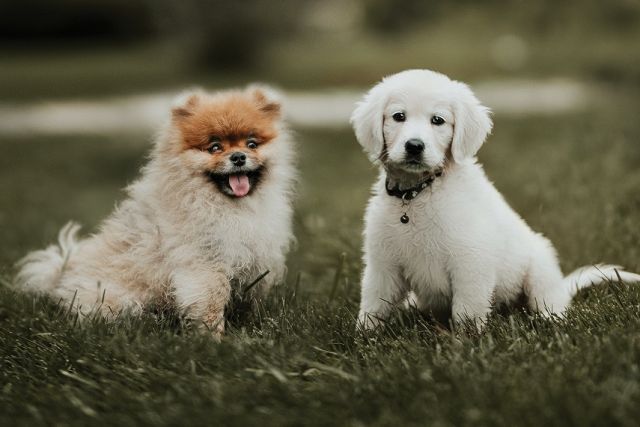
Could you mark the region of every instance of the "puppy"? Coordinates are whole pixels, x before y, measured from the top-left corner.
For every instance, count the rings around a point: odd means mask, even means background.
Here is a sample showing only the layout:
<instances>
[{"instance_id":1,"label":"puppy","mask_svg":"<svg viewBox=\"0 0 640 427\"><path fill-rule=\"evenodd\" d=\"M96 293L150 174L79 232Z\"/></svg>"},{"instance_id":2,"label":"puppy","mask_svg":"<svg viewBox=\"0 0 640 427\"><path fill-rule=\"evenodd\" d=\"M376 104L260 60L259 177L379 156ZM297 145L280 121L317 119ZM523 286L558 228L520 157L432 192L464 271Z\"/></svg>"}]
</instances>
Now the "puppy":
<instances>
[{"instance_id":1,"label":"puppy","mask_svg":"<svg viewBox=\"0 0 640 427\"><path fill-rule=\"evenodd\" d=\"M142 168L142 176L127 188L128 196L102 224L98 233L83 239L77 239L78 226L70 223L59 233L58 244L29 254L20 262L15 282L23 289L45 292L85 314L95 309L108 316L123 310L138 311L152 301L170 302L198 324L202 324L219 336L224 331L224 311L234 284L248 285L265 272L270 273L253 289L263 293L285 273L285 256L292 240L291 219L292 214L291 199L295 171L293 147L281 117L281 104L271 89L256 86L240 91L230 91L211 94L199 91L185 94L176 101L167 124L156 139L148 164Z\"/></svg>"},{"instance_id":2,"label":"puppy","mask_svg":"<svg viewBox=\"0 0 640 427\"><path fill-rule=\"evenodd\" d=\"M578 289L606 281L640 281L640 275L624 272L618 266L604 265L581 268L565 277L560 270L555 250L549 240L532 230L510 207L488 179L474 157L493 127L488 108L482 106L468 87L441 74L426 70L408 70L388 77L371 89L357 106L350 119L357 138L371 160L382 167L365 214L364 257L361 303L358 321L360 326L371 328L387 317L392 307L403 300L411 290L418 309L436 312L449 309L454 322L471 319L480 327L494 305L515 302L524 294L531 309L546 314L563 314Z\"/></svg>"}]
</instances>

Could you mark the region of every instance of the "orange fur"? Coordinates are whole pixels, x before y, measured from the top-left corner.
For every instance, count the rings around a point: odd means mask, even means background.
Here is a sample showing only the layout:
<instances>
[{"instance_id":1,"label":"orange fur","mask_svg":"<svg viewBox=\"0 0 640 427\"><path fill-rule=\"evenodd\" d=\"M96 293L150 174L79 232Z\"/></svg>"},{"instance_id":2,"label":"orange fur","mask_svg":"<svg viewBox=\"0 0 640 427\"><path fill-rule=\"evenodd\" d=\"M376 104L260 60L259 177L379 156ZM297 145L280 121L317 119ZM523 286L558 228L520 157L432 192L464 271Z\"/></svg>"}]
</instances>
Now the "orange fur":
<instances>
[{"instance_id":1,"label":"orange fur","mask_svg":"<svg viewBox=\"0 0 640 427\"><path fill-rule=\"evenodd\" d=\"M259 147L270 142L277 137L276 122L280 116L280 105L274 102L270 102L259 88L251 91L245 91L229 92L211 96L204 94L192 94L183 106L176 108L172 111L173 120L182 135L182 143L181 150L187 150L194 149L204 151L211 145L210 138L217 137L223 150L211 153L208 169L215 171L227 160L227 156L233 152L243 152L259 164L264 164L258 149L251 149L247 147L247 138L252 137L257 138Z\"/></svg>"},{"instance_id":2,"label":"orange fur","mask_svg":"<svg viewBox=\"0 0 640 427\"><path fill-rule=\"evenodd\" d=\"M185 108L177 108L173 110L174 120L183 137L183 148L206 150L209 145L209 138L213 136L218 137L225 148L243 146L249 136L253 135L258 138L261 144L267 143L277 137L277 132L275 128L275 120L279 118L279 105L272 103L267 103L261 91L256 89L253 93L240 92L220 95L207 99L199 95L194 95L188 100Z\"/></svg>"}]
</instances>

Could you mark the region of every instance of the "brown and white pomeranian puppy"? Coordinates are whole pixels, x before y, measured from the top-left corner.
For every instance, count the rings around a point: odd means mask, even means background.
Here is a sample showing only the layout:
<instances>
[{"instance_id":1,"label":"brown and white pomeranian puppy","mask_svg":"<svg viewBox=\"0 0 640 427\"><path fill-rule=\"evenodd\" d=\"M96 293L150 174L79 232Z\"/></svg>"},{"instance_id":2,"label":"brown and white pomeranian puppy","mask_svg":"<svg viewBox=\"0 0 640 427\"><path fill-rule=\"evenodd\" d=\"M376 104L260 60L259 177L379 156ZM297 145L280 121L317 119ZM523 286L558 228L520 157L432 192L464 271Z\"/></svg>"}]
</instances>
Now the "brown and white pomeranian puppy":
<instances>
[{"instance_id":1,"label":"brown and white pomeranian puppy","mask_svg":"<svg viewBox=\"0 0 640 427\"><path fill-rule=\"evenodd\" d=\"M137 312L153 301L172 301L182 313L220 336L224 330L224 311L234 284L249 284L265 272L270 272L253 290L261 294L284 276L285 256L291 244L292 190L295 173L294 150L281 117L281 105L278 97L269 87L251 86L245 90L208 93L196 91L185 94L175 102L169 121L156 140L148 164L142 168L142 176L127 188L128 196L102 224L99 233L77 240L78 225L70 223L61 230L57 244L29 254L19 262L16 283L23 289L48 293L84 315L98 310L107 317L124 310Z\"/></svg>"}]
</instances>

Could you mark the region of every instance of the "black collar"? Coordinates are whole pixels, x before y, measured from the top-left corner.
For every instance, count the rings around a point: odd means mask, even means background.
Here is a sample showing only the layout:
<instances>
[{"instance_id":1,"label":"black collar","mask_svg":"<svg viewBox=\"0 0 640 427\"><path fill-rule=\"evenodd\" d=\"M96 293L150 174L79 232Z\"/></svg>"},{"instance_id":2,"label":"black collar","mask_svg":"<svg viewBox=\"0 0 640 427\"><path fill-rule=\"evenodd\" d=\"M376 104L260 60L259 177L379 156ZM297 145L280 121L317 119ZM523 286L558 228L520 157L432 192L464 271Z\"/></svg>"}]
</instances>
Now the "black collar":
<instances>
[{"instance_id":1,"label":"black collar","mask_svg":"<svg viewBox=\"0 0 640 427\"><path fill-rule=\"evenodd\" d=\"M429 174L424 180L420 182L415 186L404 190L400 190L399 185L397 185L391 188L389 186L389 178L387 177L385 181L385 188L388 195L396 197L401 199L405 201L411 200L418 196L423 190L431 185L434 181L436 177L440 177L442 175L442 171L439 171L434 174Z\"/></svg>"}]
</instances>

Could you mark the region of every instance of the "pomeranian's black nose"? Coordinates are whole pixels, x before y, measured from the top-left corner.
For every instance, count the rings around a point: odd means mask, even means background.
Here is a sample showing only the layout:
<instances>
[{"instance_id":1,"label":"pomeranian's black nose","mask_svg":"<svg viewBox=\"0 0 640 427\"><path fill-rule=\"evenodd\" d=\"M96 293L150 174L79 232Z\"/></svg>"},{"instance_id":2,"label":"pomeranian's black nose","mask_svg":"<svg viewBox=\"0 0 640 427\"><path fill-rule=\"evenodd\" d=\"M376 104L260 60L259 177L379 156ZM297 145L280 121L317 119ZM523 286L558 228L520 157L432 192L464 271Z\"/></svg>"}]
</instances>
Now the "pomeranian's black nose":
<instances>
[{"instance_id":1,"label":"pomeranian's black nose","mask_svg":"<svg viewBox=\"0 0 640 427\"><path fill-rule=\"evenodd\" d=\"M246 160L246 156L244 153L240 152L235 152L231 154L229 158L232 163L236 166L242 166L245 164Z\"/></svg>"},{"instance_id":2,"label":"pomeranian's black nose","mask_svg":"<svg viewBox=\"0 0 640 427\"><path fill-rule=\"evenodd\" d=\"M419 139L413 139L408 140L405 144L405 151L411 155L417 155L421 154L424 150L425 147L423 141Z\"/></svg>"}]
</instances>

